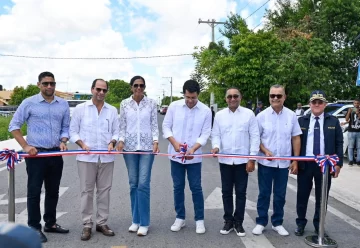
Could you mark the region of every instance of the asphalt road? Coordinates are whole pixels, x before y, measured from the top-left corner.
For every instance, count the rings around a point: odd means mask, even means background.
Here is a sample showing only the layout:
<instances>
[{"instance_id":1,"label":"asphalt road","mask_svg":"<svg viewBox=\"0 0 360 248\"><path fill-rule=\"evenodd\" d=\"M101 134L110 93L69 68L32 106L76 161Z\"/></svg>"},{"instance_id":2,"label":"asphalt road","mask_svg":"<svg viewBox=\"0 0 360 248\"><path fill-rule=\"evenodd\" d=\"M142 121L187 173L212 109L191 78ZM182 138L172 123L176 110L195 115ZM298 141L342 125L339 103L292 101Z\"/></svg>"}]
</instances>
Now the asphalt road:
<instances>
[{"instance_id":1,"label":"asphalt road","mask_svg":"<svg viewBox=\"0 0 360 248\"><path fill-rule=\"evenodd\" d=\"M246 237L240 238L233 232L228 235L222 235L218 232L223 226L220 176L217 159L203 159L202 180L205 202L205 217L206 233L201 235L195 233L195 225L191 195L187 184L186 189L186 206L187 212L186 227L176 234L169 229L175 218L175 213L173 205L172 183L168 157L156 157L152 171L151 190L151 223L148 236L144 237L139 237L127 231L131 223L129 190L127 172L122 156L116 156L113 185L111 193L110 217L108 223L117 235L113 237L107 237L94 231L91 240L85 242L80 240L82 228L80 213L80 205L79 182L75 157L64 157L65 163L60 191L61 195L58 206L58 223L70 229L70 234L46 234L49 240L43 247L60 247L64 248L77 247L109 247L239 247L289 247L293 248L310 247L304 243L304 237L297 237L292 233L295 228L296 180L289 178L285 211L284 227L291 233L289 237L281 237L271 229L271 224L267 226L262 236L252 236L251 231L255 225L256 211L256 204L258 193L256 172L250 174L247 195L248 200L244 225ZM330 197L326 225L326 230L330 237L336 240L341 248L359 247L360 225L360 212ZM18 222L26 223L26 186L27 178L24 163L17 165L16 174L16 212ZM0 221L7 220L7 173L2 163L0 167ZM306 228L305 236L314 234L311 219L314 209L314 203L310 201L308 210L309 222ZM166 153L168 142L160 137L160 150ZM210 141L204 149L207 153L210 149ZM163 116L159 116L160 131ZM75 145L69 145L70 149L74 149Z\"/></svg>"}]
</instances>

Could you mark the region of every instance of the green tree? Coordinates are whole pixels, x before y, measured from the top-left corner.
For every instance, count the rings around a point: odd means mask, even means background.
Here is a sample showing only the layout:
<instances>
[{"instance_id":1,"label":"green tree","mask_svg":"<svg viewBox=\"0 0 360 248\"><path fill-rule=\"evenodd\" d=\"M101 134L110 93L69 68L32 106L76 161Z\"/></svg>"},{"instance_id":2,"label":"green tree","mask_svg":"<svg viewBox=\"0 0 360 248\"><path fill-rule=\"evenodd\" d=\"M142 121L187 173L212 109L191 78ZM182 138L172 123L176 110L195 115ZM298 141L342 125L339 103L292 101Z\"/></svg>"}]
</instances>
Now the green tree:
<instances>
[{"instance_id":1,"label":"green tree","mask_svg":"<svg viewBox=\"0 0 360 248\"><path fill-rule=\"evenodd\" d=\"M11 99L9 103L11 105L20 105L22 101L28 97L32 96L39 93L40 91L40 90L37 85L34 85L30 84L25 88L22 86L18 87L18 86L15 87L12 94L11 95Z\"/></svg>"},{"instance_id":2,"label":"green tree","mask_svg":"<svg viewBox=\"0 0 360 248\"><path fill-rule=\"evenodd\" d=\"M170 103L170 99L171 101L170 96L165 96L161 101L161 106L163 105L167 105L169 106L171 102ZM173 96L172 99L174 101L179 100L184 98L182 97L181 97Z\"/></svg>"},{"instance_id":3,"label":"green tree","mask_svg":"<svg viewBox=\"0 0 360 248\"><path fill-rule=\"evenodd\" d=\"M132 94L130 84L124 81L119 79L114 79L116 80L110 80L109 83L109 91L105 99L106 102L115 106L116 105L117 106L123 100L130 97Z\"/></svg>"}]
</instances>

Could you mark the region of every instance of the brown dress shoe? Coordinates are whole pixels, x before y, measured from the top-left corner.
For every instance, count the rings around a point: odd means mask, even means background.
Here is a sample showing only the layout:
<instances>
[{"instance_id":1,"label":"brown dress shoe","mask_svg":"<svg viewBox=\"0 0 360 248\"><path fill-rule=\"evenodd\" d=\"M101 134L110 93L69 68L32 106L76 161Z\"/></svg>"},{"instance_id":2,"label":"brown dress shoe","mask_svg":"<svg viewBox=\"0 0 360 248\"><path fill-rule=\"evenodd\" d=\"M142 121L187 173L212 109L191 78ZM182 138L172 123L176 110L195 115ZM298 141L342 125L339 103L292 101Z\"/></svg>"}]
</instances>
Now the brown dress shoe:
<instances>
[{"instance_id":1,"label":"brown dress shoe","mask_svg":"<svg viewBox=\"0 0 360 248\"><path fill-rule=\"evenodd\" d=\"M96 231L103 233L103 235L108 236L113 236L116 234L106 225L101 225L103 226L96 225Z\"/></svg>"},{"instance_id":2,"label":"brown dress shoe","mask_svg":"<svg viewBox=\"0 0 360 248\"><path fill-rule=\"evenodd\" d=\"M88 227L84 227L81 235L81 240L86 241L90 239L91 237L92 228Z\"/></svg>"}]
</instances>

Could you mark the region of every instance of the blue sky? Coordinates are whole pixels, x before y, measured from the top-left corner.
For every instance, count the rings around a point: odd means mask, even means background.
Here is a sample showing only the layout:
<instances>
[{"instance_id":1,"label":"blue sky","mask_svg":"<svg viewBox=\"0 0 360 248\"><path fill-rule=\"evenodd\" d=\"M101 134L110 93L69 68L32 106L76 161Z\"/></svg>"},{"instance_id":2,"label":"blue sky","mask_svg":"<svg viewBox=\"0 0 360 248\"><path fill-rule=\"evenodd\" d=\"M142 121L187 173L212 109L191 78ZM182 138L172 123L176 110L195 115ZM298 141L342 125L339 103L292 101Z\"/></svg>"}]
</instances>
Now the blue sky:
<instances>
[{"instance_id":1,"label":"blue sky","mask_svg":"<svg viewBox=\"0 0 360 248\"><path fill-rule=\"evenodd\" d=\"M195 46L206 46L211 39L211 28L206 24L198 24L199 17L203 20L214 19L218 21L226 21L226 16L232 12L239 13L243 18L247 17L267 1L263 0L110 0L51 0L0 0L0 28L2 32L0 39L0 54L7 54L54 57L119 57L126 58L130 57L192 53ZM191 56L148 59L120 60L48 60L16 58L4 57L0 56L0 83L8 90L20 85L25 86L31 83L36 83L37 74L46 70L51 71L55 74L58 90L74 92L87 92L93 79L99 77L107 80L119 78L128 82L133 75L143 75L147 82L147 92L150 97L157 99L162 95L164 89L166 95L170 95L170 83L162 77L173 76L173 95L179 95L183 84L189 77L194 68L194 62ZM275 0L271 0L247 20L250 29L260 24L266 8L273 8ZM215 35L215 40L226 40L218 33L218 25Z\"/></svg>"}]
</instances>

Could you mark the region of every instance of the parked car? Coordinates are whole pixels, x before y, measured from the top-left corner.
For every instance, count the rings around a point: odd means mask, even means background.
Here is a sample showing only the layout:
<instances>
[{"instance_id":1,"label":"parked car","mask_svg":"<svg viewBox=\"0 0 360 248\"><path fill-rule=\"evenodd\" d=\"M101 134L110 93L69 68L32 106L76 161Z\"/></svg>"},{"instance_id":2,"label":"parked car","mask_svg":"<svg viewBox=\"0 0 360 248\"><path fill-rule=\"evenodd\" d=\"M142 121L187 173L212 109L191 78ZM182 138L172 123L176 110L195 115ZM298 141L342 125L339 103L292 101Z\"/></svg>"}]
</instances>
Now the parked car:
<instances>
[{"instance_id":1,"label":"parked car","mask_svg":"<svg viewBox=\"0 0 360 248\"><path fill-rule=\"evenodd\" d=\"M161 111L160 110L160 114L165 115L167 111L168 107L163 107Z\"/></svg>"},{"instance_id":2,"label":"parked car","mask_svg":"<svg viewBox=\"0 0 360 248\"><path fill-rule=\"evenodd\" d=\"M163 114L163 109L168 107L168 105L162 105L159 110L159 113L162 114Z\"/></svg>"},{"instance_id":3,"label":"parked car","mask_svg":"<svg viewBox=\"0 0 360 248\"><path fill-rule=\"evenodd\" d=\"M70 117L71 117L74 110L77 105L83 103L87 101L90 101L88 100L67 100L68 104L69 104L70 112Z\"/></svg>"}]
</instances>

